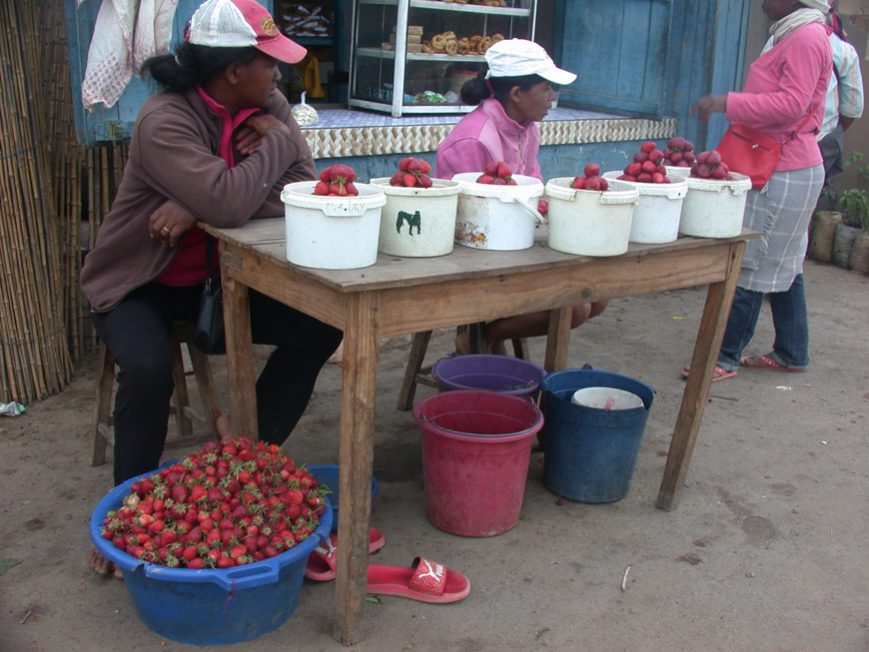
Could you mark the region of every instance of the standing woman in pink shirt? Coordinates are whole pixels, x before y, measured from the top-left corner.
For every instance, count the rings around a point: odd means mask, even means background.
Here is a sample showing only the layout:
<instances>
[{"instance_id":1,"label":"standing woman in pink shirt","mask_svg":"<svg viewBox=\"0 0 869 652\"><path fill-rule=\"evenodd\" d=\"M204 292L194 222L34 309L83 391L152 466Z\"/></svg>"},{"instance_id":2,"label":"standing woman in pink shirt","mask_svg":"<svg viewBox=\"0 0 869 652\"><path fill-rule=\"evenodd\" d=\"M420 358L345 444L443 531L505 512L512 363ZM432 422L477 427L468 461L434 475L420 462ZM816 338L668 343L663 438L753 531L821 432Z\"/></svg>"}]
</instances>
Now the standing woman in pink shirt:
<instances>
[{"instance_id":1,"label":"standing woman in pink shirt","mask_svg":"<svg viewBox=\"0 0 869 652\"><path fill-rule=\"evenodd\" d=\"M802 266L807 246L807 227L824 180L824 168L816 137L823 118L825 94L832 70L831 50L825 27L827 0L763 0L763 12L774 22L770 28L770 39L760 57L751 65L743 91L702 97L691 109L705 121L715 112L722 112L728 120L746 125L785 142L778 165L765 188L749 191L743 224L762 233L761 237L748 242L736 291L712 382L734 377L739 366L778 371L803 372L808 364L808 325ZM775 333L772 350L764 355L742 356L742 352L752 338L765 295L769 297ZM792 139L788 140L808 115L812 116Z\"/></svg>"},{"instance_id":2,"label":"standing woman in pink shirt","mask_svg":"<svg viewBox=\"0 0 869 652\"><path fill-rule=\"evenodd\" d=\"M482 171L487 163L503 160L515 174L543 178L537 158L540 142L538 123L545 117L554 100L557 86L572 84L577 75L557 67L542 47L528 40L510 39L495 43L485 53L487 73L465 83L461 90L462 99L467 105L480 105L461 120L437 149L435 174L437 178L450 179L457 173ZM486 338L493 352L503 352L503 340L544 335L548 332L549 312L537 312L499 319L486 324ZM574 305L572 320L573 328L604 311L607 301ZM456 342L459 353L465 352L465 342Z\"/></svg>"}]
</instances>

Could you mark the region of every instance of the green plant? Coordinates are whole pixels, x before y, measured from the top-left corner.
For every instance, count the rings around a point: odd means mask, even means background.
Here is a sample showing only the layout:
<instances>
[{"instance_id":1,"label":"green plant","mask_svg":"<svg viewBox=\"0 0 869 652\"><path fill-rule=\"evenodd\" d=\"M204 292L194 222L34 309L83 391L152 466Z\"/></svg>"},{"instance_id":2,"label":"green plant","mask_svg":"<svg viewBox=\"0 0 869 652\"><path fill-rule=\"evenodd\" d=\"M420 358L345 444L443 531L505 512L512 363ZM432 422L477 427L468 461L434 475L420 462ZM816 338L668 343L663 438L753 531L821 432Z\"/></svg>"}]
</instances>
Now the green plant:
<instances>
[{"instance_id":1,"label":"green plant","mask_svg":"<svg viewBox=\"0 0 869 652\"><path fill-rule=\"evenodd\" d=\"M840 193L838 199L837 205L843 216L843 221L846 225L865 229L869 229L869 192L856 188L850 188Z\"/></svg>"},{"instance_id":2,"label":"green plant","mask_svg":"<svg viewBox=\"0 0 869 652\"><path fill-rule=\"evenodd\" d=\"M862 187L852 187L839 192L828 188L824 191L824 200L832 202L843 215L843 221L846 225L869 230L869 191ZM858 171L858 186L869 186L869 163L864 163L865 157L862 151L853 151L847 157L845 163L846 167L854 166Z\"/></svg>"}]
</instances>

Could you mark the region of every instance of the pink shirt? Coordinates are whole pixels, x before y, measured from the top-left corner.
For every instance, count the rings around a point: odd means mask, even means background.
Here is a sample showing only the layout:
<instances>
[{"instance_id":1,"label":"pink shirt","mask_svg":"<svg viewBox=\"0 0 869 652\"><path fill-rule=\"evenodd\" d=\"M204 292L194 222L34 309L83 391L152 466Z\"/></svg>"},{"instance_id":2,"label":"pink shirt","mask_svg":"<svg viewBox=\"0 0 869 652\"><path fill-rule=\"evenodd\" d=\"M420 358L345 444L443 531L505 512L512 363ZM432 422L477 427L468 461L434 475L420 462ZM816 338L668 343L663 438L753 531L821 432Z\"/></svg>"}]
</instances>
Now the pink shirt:
<instances>
[{"instance_id":1,"label":"pink shirt","mask_svg":"<svg viewBox=\"0 0 869 652\"><path fill-rule=\"evenodd\" d=\"M435 177L449 180L457 173L482 171L488 162L503 161L517 174L543 179L537 158L540 142L539 130L535 122L521 124L509 117L498 100L489 98L473 111L460 120L449 135L439 145L436 154Z\"/></svg>"},{"instance_id":2,"label":"pink shirt","mask_svg":"<svg viewBox=\"0 0 869 652\"><path fill-rule=\"evenodd\" d=\"M806 168L821 164L822 159L815 135L820 129L823 119L825 96L832 69L831 50L825 27L818 23L804 26L792 32L752 63L742 92L732 92L727 95L725 117L732 122L741 123L782 140L786 139L805 117L812 106L816 107L813 116L801 130L796 139L785 144L776 171L786 171Z\"/></svg>"}]
</instances>

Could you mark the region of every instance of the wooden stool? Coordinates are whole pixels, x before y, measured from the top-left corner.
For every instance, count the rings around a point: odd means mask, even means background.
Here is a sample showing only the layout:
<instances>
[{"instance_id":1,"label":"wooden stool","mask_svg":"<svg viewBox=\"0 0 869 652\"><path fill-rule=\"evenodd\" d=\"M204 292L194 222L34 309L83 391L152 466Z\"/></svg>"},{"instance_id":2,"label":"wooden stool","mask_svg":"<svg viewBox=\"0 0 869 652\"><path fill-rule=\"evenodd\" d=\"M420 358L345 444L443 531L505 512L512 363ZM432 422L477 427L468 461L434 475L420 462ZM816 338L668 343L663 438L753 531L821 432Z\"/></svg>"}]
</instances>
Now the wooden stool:
<instances>
[{"instance_id":1,"label":"wooden stool","mask_svg":"<svg viewBox=\"0 0 869 652\"><path fill-rule=\"evenodd\" d=\"M173 367L174 387L171 412L176 416L177 437L167 438L166 447L185 447L216 437L216 416L220 410L218 395L207 356L192 344L193 324L179 322L173 326L173 339L175 343L175 351ZM115 378L115 359L106 346L101 343L98 355L96 398L94 412L92 465L97 466L105 462L107 444L114 443L113 419L111 415L113 391ZM189 403L188 388L181 345L186 345L191 362L204 414L195 410ZM207 429L203 432L194 432L194 420Z\"/></svg>"},{"instance_id":2,"label":"wooden stool","mask_svg":"<svg viewBox=\"0 0 869 652\"><path fill-rule=\"evenodd\" d=\"M398 409L404 411L410 410L413 404L417 385L421 384L431 387L437 387L437 383L431 375L432 366L423 366L424 361L432 331L422 331L414 335L398 400ZM485 337L485 323L478 322L468 325L458 327L457 333L464 329L468 329L471 353L477 353L488 352L488 344ZM525 338L515 338L511 340L515 357L525 360L529 359L527 344Z\"/></svg>"}]
</instances>

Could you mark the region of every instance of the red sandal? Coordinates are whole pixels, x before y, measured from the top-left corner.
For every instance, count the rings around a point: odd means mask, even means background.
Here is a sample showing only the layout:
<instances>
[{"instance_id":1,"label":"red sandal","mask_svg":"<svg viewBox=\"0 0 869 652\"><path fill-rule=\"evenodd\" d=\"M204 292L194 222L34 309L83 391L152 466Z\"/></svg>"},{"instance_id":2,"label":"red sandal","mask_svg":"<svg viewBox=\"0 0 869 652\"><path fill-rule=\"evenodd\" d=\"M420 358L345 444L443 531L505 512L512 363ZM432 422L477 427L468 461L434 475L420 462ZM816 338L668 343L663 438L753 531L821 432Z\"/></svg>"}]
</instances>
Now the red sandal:
<instances>
[{"instance_id":1,"label":"red sandal","mask_svg":"<svg viewBox=\"0 0 869 652\"><path fill-rule=\"evenodd\" d=\"M790 367L780 364L768 354L756 356L745 356L740 359L740 365L747 368L768 370L795 373L801 373L807 370L801 367Z\"/></svg>"},{"instance_id":2,"label":"red sandal","mask_svg":"<svg viewBox=\"0 0 869 652\"><path fill-rule=\"evenodd\" d=\"M718 382L737 376L737 371L735 370L729 371L719 365L716 364L713 370L712 377L712 382ZM682 378L687 380L689 375L689 367L684 367L681 373Z\"/></svg>"}]
</instances>

